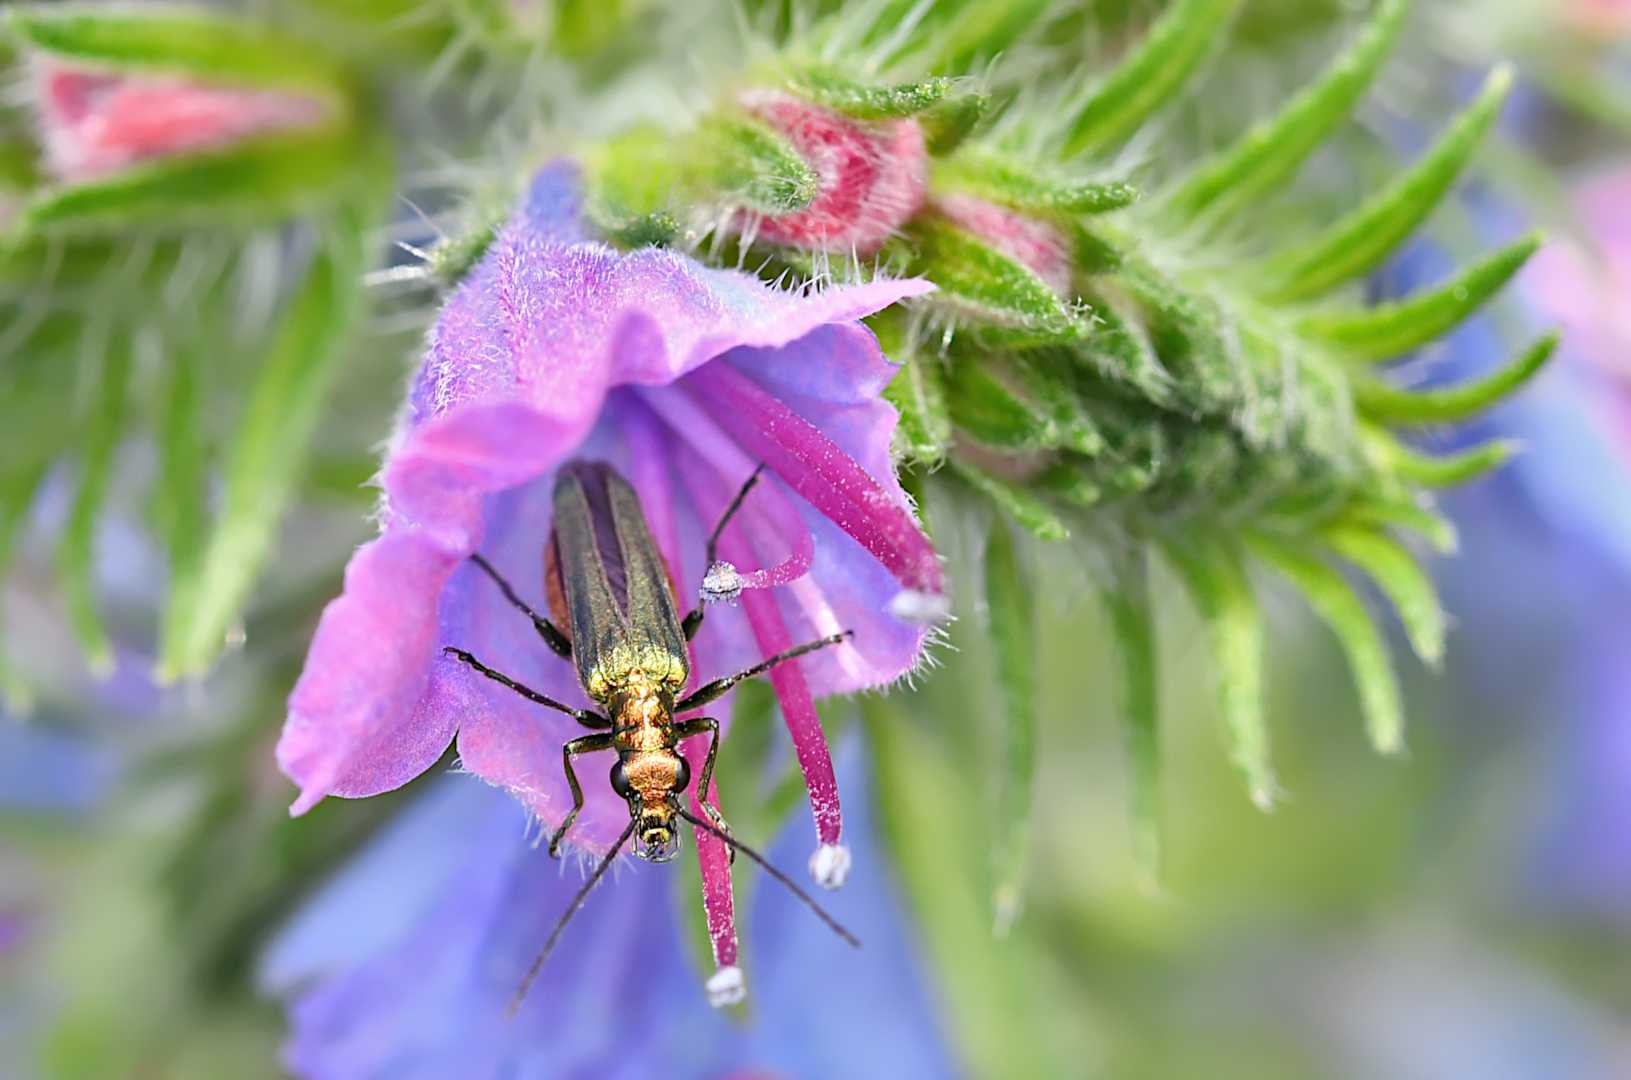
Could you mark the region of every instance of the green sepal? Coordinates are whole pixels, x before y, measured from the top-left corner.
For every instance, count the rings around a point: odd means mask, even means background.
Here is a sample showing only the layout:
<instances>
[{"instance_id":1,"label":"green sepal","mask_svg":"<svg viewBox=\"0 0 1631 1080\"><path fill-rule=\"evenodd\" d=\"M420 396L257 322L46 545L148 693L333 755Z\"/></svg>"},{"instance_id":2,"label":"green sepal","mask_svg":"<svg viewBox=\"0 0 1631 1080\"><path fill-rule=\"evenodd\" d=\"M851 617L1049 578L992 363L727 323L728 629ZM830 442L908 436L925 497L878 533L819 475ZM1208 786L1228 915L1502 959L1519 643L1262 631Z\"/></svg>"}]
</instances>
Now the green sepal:
<instances>
[{"instance_id":1,"label":"green sepal","mask_svg":"<svg viewBox=\"0 0 1631 1080\"><path fill-rule=\"evenodd\" d=\"M1124 537L1111 547L1111 579L1104 591L1116 653L1116 704L1123 726L1129 763L1130 817L1134 871L1140 888L1149 896L1161 893L1162 812L1156 647L1148 584L1148 558L1146 546Z\"/></svg>"},{"instance_id":2,"label":"green sepal","mask_svg":"<svg viewBox=\"0 0 1631 1080\"><path fill-rule=\"evenodd\" d=\"M1241 401L1244 375L1238 348L1231 344L1231 326L1226 310L1209 297L1199 296L1174 285L1150 264L1128 257L1116 281L1143 309L1143 327L1162 368L1171 376L1178 397L1201 413L1229 412Z\"/></svg>"},{"instance_id":3,"label":"green sepal","mask_svg":"<svg viewBox=\"0 0 1631 1080\"><path fill-rule=\"evenodd\" d=\"M1036 480L1035 486L1077 506L1086 507L1096 506L1102 499L1104 494L1102 487L1091 479L1074 463L1066 461L1051 467Z\"/></svg>"},{"instance_id":4,"label":"green sepal","mask_svg":"<svg viewBox=\"0 0 1631 1080\"><path fill-rule=\"evenodd\" d=\"M1291 99L1276 115L1253 126L1238 142L1191 174L1164 202L1162 210L1174 223L1186 223L1205 214L1218 221L1228 217L1287 179L1334 128L1348 117L1391 51L1410 8L1409 0L1379 0L1369 24L1350 46L1330 64L1321 78Z\"/></svg>"},{"instance_id":5,"label":"green sepal","mask_svg":"<svg viewBox=\"0 0 1631 1080\"><path fill-rule=\"evenodd\" d=\"M1334 343L1343 353L1364 360L1387 360L1435 341L1482 306L1516 274L1544 242L1544 232L1536 229L1502 250L1468 265L1442 284L1399 301L1365 310L1318 312L1303 317L1296 325L1302 334Z\"/></svg>"},{"instance_id":6,"label":"green sepal","mask_svg":"<svg viewBox=\"0 0 1631 1080\"><path fill-rule=\"evenodd\" d=\"M925 135L926 149L931 156L940 157L953 153L979 125L990 109L990 97L984 93L958 86L947 98L919 115L917 120Z\"/></svg>"},{"instance_id":7,"label":"green sepal","mask_svg":"<svg viewBox=\"0 0 1631 1080\"><path fill-rule=\"evenodd\" d=\"M990 499L993 503L1039 539L1050 542L1059 542L1069 538L1069 529L1054 510L1027 488L998 477L957 457L950 458L953 469L968 483Z\"/></svg>"},{"instance_id":8,"label":"green sepal","mask_svg":"<svg viewBox=\"0 0 1631 1080\"><path fill-rule=\"evenodd\" d=\"M897 309L890 309L868 319L886 356L902 366L883 392L883 397L896 407L901 416L894 435L894 450L904 461L921 463L932 469L942 463L951 444L953 433L947 398L942 364L934 358L920 353L914 348L905 315Z\"/></svg>"},{"instance_id":9,"label":"green sepal","mask_svg":"<svg viewBox=\"0 0 1631 1080\"><path fill-rule=\"evenodd\" d=\"M1144 40L1129 52L1078 108L1065 133L1061 157L1073 157L1091 148L1109 149L1131 136L1151 114L1178 94L1218 45L1241 5L1242 0L1176 0L1152 26Z\"/></svg>"},{"instance_id":10,"label":"green sepal","mask_svg":"<svg viewBox=\"0 0 1631 1080\"><path fill-rule=\"evenodd\" d=\"M910 272L927 277L939 287L921 301L927 306L937 308L962 321L1014 330L1031 343L1080 340L1090 332L1087 322L1076 315L1047 284L1030 269L935 214L922 215L907 228L906 240L916 251Z\"/></svg>"},{"instance_id":11,"label":"green sepal","mask_svg":"<svg viewBox=\"0 0 1631 1080\"><path fill-rule=\"evenodd\" d=\"M1336 524L1321 530L1321 538L1335 553L1364 570L1386 594L1398 613L1417 655L1430 667L1439 668L1444 654L1445 617L1432 581L1411 553L1396 540L1379 530Z\"/></svg>"},{"instance_id":12,"label":"green sepal","mask_svg":"<svg viewBox=\"0 0 1631 1080\"><path fill-rule=\"evenodd\" d=\"M1554 330L1544 335L1520 354L1518 358L1490 376L1450 388L1414 391L1400 389L1374 378L1355 378L1353 388L1356 407L1366 419L1393 424L1432 424L1463 420L1497 403L1524 384L1546 364L1562 340L1560 333Z\"/></svg>"},{"instance_id":13,"label":"green sepal","mask_svg":"<svg viewBox=\"0 0 1631 1080\"><path fill-rule=\"evenodd\" d=\"M935 77L918 82L883 86L867 85L848 80L831 69L803 69L794 76L793 87L797 92L830 109L860 120L900 119L913 116L935 107L951 95L955 85L952 79Z\"/></svg>"},{"instance_id":14,"label":"green sepal","mask_svg":"<svg viewBox=\"0 0 1631 1080\"><path fill-rule=\"evenodd\" d=\"M1264 266L1264 298L1273 303L1285 303L1320 295L1371 269L1394 249L1429 215L1461 174L1497 118L1513 83L1511 69L1502 65L1491 72L1477 98L1417 164L1310 241L1275 256Z\"/></svg>"},{"instance_id":15,"label":"green sepal","mask_svg":"<svg viewBox=\"0 0 1631 1080\"><path fill-rule=\"evenodd\" d=\"M158 225L171 228L221 225L238 226L275 222L296 214L319 210L332 201L360 164L358 144L369 140L348 124L274 133L253 137L213 151L148 160L100 179L69 186L44 189L21 208L11 227L16 231L67 232L72 233Z\"/></svg>"},{"instance_id":16,"label":"green sepal","mask_svg":"<svg viewBox=\"0 0 1631 1080\"><path fill-rule=\"evenodd\" d=\"M230 85L310 93L343 107L349 82L339 61L317 41L294 37L272 27L201 8L54 4L11 6L3 16L10 33L34 48L99 67L184 76Z\"/></svg>"},{"instance_id":17,"label":"green sepal","mask_svg":"<svg viewBox=\"0 0 1631 1080\"><path fill-rule=\"evenodd\" d=\"M1003 938L1022 911L1036 750L1035 665L1037 654L1037 639L1031 603L1034 587L1005 522L994 521L987 540L984 569L987 621L1003 708L1003 745L994 836L992 897L994 932Z\"/></svg>"},{"instance_id":18,"label":"green sepal","mask_svg":"<svg viewBox=\"0 0 1631 1080\"><path fill-rule=\"evenodd\" d=\"M1219 684L1219 695L1231 759L1244 779L1252 802L1262 811L1271 811L1280 793L1272 766L1263 691L1264 641L1263 618L1243 562L1232 540L1222 533L1206 533L1204 537L1167 534L1160 539L1163 552L1184 583L1203 619Z\"/></svg>"},{"instance_id":19,"label":"green sepal","mask_svg":"<svg viewBox=\"0 0 1631 1080\"><path fill-rule=\"evenodd\" d=\"M1399 686L1384 640L1366 608L1340 574L1318 557L1309 555L1284 542L1261 535L1247 535L1252 552L1293 584L1334 632L1346 653L1358 691L1367 732L1373 746L1379 753L1391 754L1403 752L1403 712Z\"/></svg>"},{"instance_id":20,"label":"green sepal","mask_svg":"<svg viewBox=\"0 0 1631 1080\"><path fill-rule=\"evenodd\" d=\"M987 151L966 151L950 159L935 163L931 176L931 187L938 192L953 191L968 194L1017 209L1060 214L1099 214L1123 208L1137 201L1140 192L1131 185L1119 181L1075 182L1052 178L1040 170Z\"/></svg>"},{"instance_id":21,"label":"green sepal","mask_svg":"<svg viewBox=\"0 0 1631 1080\"><path fill-rule=\"evenodd\" d=\"M253 384L225 464L225 504L192 577L174 582L161 636L157 676L166 681L202 672L219 651L229 628L238 617L271 550L284 513L295 496L303 476L310 440L342 360L344 341L360 305L365 238L383 214L389 159L378 146L371 188L359 191L351 204L326 223L327 236L315 254Z\"/></svg>"},{"instance_id":22,"label":"green sepal","mask_svg":"<svg viewBox=\"0 0 1631 1080\"><path fill-rule=\"evenodd\" d=\"M1103 451L1106 441L1082 400L1048 356L1034 354L1007 358L962 356L953 363L946 390L951 421L975 440L994 449L1020 453L1046 449L1068 449L1092 458Z\"/></svg>"},{"instance_id":23,"label":"green sepal","mask_svg":"<svg viewBox=\"0 0 1631 1080\"><path fill-rule=\"evenodd\" d=\"M1380 469L1392 476L1433 488L1453 487L1468 482L1498 468L1511 458L1519 445L1512 440L1493 440L1458 454L1446 457L1431 457L1419 453L1401 443L1387 430L1376 425L1361 422L1360 435L1367 457Z\"/></svg>"},{"instance_id":24,"label":"green sepal","mask_svg":"<svg viewBox=\"0 0 1631 1080\"><path fill-rule=\"evenodd\" d=\"M125 426L127 388L131 366L131 344L127 335L113 332L106 325L89 332L86 348L101 353L94 358L94 392L91 407L79 437L79 481L66 526L57 551L56 563L70 624L91 669L99 677L111 674L114 664L111 646L96 608L93 585L94 531L106 498L116 450Z\"/></svg>"},{"instance_id":25,"label":"green sepal","mask_svg":"<svg viewBox=\"0 0 1631 1080\"><path fill-rule=\"evenodd\" d=\"M1013 370L1016 378L1039 409L1043 411L1054 434L1047 441L1048 446L1066 449L1086 457L1096 457L1106 449L1106 441L1083 399L1072 383L1067 360L1056 353L1039 350L1013 360Z\"/></svg>"},{"instance_id":26,"label":"green sepal","mask_svg":"<svg viewBox=\"0 0 1631 1080\"><path fill-rule=\"evenodd\" d=\"M631 229L651 231L658 215L669 215L695 204L727 203L772 216L794 213L808 206L817 193L818 178L810 164L779 133L749 116L732 114L707 116L692 130L677 135L649 126L637 127L595 148L587 157L586 190L591 194L590 213L608 235Z\"/></svg>"},{"instance_id":27,"label":"green sepal","mask_svg":"<svg viewBox=\"0 0 1631 1080\"><path fill-rule=\"evenodd\" d=\"M1080 367L1095 373L1107 381L1128 388L1149 403L1162 406L1170 405L1176 397L1176 382L1162 363L1148 332L1128 299L1101 288L1093 304L1095 326L1087 340L1070 348Z\"/></svg>"}]
</instances>

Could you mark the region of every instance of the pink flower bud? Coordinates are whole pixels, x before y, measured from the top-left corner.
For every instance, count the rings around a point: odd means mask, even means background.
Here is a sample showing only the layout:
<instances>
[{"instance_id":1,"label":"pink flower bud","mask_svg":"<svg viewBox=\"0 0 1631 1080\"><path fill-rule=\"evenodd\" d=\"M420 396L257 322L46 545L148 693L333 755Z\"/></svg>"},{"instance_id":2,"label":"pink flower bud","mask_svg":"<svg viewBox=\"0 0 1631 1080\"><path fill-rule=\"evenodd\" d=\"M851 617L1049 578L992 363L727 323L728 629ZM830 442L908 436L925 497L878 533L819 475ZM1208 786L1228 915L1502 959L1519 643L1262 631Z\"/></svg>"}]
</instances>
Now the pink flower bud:
<instances>
[{"instance_id":1,"label":"pink flower bud","mask_svg":"<svg viewBox=\"0 0 1631 1080\"><path fill-rule=\"evenodd\" d=\"M963 194L950 194L937 199L936 207L945 218L958 228L972 235L997 251L1031 270L1058 295L1070 299L1072 268L1070 245L1053 225L991 202Z\"/></svg>"},{"instance_id":2,"label":"pink flower bud","mask_svg":"<svg viewBox=\"0 0 1631 1080\"><path fill-rule=\"evenodd\" d=\"M148 159L198 152L228 145L257 134L318 125L327 117L328 107L317 97L277 91L234 88L164 76L90 70L42 60L35 68L35 100L43 137L47 171L57 179L72 183L103 177Z\"/></svg>"},{"instance_id":3,"label":"pink flower bud","mask_svg":"<svg viewBox=\"0 0 1631 1080\"><path fill-rule=\"evenodd\" d=\"M771 91L758 91L745 96L742 103L753 114L780 132L809 163L818 177L818 194L806 209L790 215L762 220L757 236L770 242L808 249L825 249L870 256L923 206L927 182L927 156L923 131L913 119L864 123L793 96Z\"/></svg>"}]
</instances>

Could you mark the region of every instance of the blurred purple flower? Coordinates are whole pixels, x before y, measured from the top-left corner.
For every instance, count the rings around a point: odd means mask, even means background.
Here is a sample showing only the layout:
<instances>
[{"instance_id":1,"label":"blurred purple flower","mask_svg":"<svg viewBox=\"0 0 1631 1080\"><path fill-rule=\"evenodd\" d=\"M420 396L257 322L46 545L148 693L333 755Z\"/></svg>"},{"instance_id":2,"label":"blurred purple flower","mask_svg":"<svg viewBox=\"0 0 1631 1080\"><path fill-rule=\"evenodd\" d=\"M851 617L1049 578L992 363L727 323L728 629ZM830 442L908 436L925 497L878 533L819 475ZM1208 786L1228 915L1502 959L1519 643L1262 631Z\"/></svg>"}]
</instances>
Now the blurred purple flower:
<instances>
[{"instance_id":1,"label":"blurred purple flower","mask_svg":"<svg viewBox=\"0 0 1631 1080\"><path fill-rule=\"evenodd\" d=\"M670 1080L718 1080L726 1076L932 1080L956 1076L928 1002L918 963L872 835L868 791L854 743L842 756L858 862L852 880L831 907L866 943L860 952L844 947L790 895L761 877L748 927L757 988L755 1007L744 1023L710 1009L686 955L670 870L635 863L591 894L514 1021L505 1021L504 1009L530 960L580 883L526 840L526 817L500 793L455 776L444 780L399 818L304 910L273 945L262 966L262 986L288 999L291 1034L283 1055L289 1071L308 1080L540 1080L555 1077L664 1077ZM787 833L767 852L773 861L798 857L799 841Z\"/></svg>"},{"instance_id":2,"label":"blurred purple flower","mask_svg":"<svg viewBox=\"0 0 1631 1080\"><path fill-rule=\"evenodd\" d=\"M857 318L932 287L921 281L885 281L824 291L781 292L743 274L711 270L667 250L645 249L625 256L583 238L575 170L558 164L544 169L502 235L443 310L411 390L406 419L383 470L384 530L347 567L344 595L326 608L291 703L277 757L302 791L291 812L303 813L327 795L367 796L400 786L433 764L456 734L464 767L511 792L544 821L560 821L570 803L559 747L579 731L568 716L539 708L440 652L452 644L563 702L587 705L570 663L555 656L467 557L478 550L540 608L555 469L572 455L611 462L633 485L682 598L699 594L705 535L759 462L768 471L721 540L722 556L747 572L740 608L716 604L693 648L695 678L730 674L797 643L852 629L853 641L778 667L770 674L810 790L818 838L810 869L822 884L836 888L847 869L837 790L812 695L856 690L897 680L919 660L929 621L945 607L943 573L894 476L888 451L897 413L878 396L895 371ZM724 844L704 835L698 843L720 966L734 965L735 945ZM589 783L585 808L569 839L588 851L605 851L627 820L627 805L605 784ZM684 747L698 771L705 740Z\"/></svg>"}]
</instances>

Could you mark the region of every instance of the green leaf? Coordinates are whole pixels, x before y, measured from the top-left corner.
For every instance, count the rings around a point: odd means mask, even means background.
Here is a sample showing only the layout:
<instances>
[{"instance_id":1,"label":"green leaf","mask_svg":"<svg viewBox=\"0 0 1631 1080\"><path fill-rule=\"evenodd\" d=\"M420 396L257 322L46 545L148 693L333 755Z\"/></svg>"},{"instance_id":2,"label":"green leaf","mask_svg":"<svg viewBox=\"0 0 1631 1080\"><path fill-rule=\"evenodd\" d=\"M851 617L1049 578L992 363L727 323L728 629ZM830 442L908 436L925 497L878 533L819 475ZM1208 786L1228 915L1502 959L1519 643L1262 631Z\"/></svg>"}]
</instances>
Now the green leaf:
<instances>
[{"instance_id":1,"label":"green leaf","mask_svg":"<svg viewBox=\"0 0 1631 1080\"><path fill-rule=\"evenodd\" d=\"M1252 802L1265 813L1273 808L1279 793L1270 758L1270 739L1263 701L1263 619L1243 563L1231 541L1221 533L1197 537L1170 534L1161 538L1162 550L1186 586L1204 621L1219 683L1219 695L1232 760L1244 778Z\"/></svg>"},{"instance_id":2,"label":"green leaf","mask_svg":"<svg viewBox=\"0 0 1631 1080\"><path fill-rule=\"evenodd\" d=\"M1064 369L1069 360L1054 353L1035 351L1014 360L1013 367L1016 378L1047 417L1057 434L1049 443L1088 457L1096 456L1105 450L1105 439L1070 379L1069 371Z\"/></svg>"},{"instance_id":3,"label":"green leaf","mask_svg":"<svg viewBox=\"0 0 1631 1080\"><path fill-rule=\"evenodd\" d=\"M165 542L169 556L172 583L191 579L197 572L207 533L206 488L207 441L200 367L204 360L190 344L173 350L162 369L154 424L159 454L159 467L150 514L155 531Z\"/></svg>"},{"instance_id":4,"label":"green leaf","mask_svg":"<svg viewBox=\"0 0 1631 1080\"><path fill-rule=\"evenodd\" d=\"M267 25L199 8L53 4L11 6L4 15L8 30L35 48L100 66L193 76L211 82L335 94L347 80L336 58L320 42L292 36Z\"/></svg>"},{"instance_id":5,"label":"green leaf","mask_svg":"<svg viewBox=\"0 0 1631 1080\"><path fill-rule=\"evenodd\" d=\"M919 115L918 122L925 134L927 150L931 156L940 157L953 153L975 129L985 117L990 107L990 100L987 94L960 88L945 100Z\"/></svg>"},{"instance_id":6,"label":"green leaf","mask_svg":"<svg viewBox=\"0 0 1631 1080\"><path fill-rule=\"evenodd\" d=\"M1444 651L1445 617L1431 580L1408 550L1391 537L1379 531L1338 524L1322 530L1321 537L1338 555L1358 566L1373 578L1395 607L1417 654L1426 664L1436 669L1441 663Z\"/></svg>"},{"instance_id":7,"label":"green leaf","mask_svg":"<svg viewBox=\"0 0 1631 1080\"><path fill-rule=\"evenodd\" d=\"M998 792L992 893L995 935L1005 937L1022 911L1036 749L1034 684L1037 643L1031 602L1033 585L1006 526L1001 520L994 522L988 538L985 561L985 585L988 628L1004 710L1003 760Z\"/></svg>"},{"instance_id":8,"label":"green leaf","mask_svg":"<svg viewBox=\"0 0 1631 1080\"><path fill-rule=\"evenodd\" d=\"M1046 417L1011 385L1005 369L999 374L996 362L985 358L962 357L952 364L947 383L947 399L951 420L973 439L994 449L1021 452L1048 447L1057 435Z\"/></svg>"},{"instance_id":9,"label":"green leaf","mask_svg":"<svg viewBox=\"0 0 1631 1080\"><path fill-rule=\"evenodd\" d=\"M1254 126L1237 143L1190 175L1165 202L1162 209L1177 223L1186 223L1206 213L1221 221L1287 179L1334 127L1347 118L1389 54L1409 11L1409 0L1379 0L1370 23L1345 52L1333 61L1322 77L1288 102L1275 116Z\"/></svg>"},{"instance_id":10,"label":"green leaf","mask_svg":"<svg viewBox=\"0 0 1631 1080\"><path fill-rule=\"evenodd\" d=\"M343 341L355 316L360 297L364 236L375 220L376 206L365 212L343 215L332 223L332 232L316 253L254 383L225 466L226 502L194 576L174 582L161 642L158 675L165 681L202 672L221 648L227 630L238 617L271 550L284 513L295 496L303 474L311 436L341 362Z\"/></svg>"},{"instance_id":11,"label":"green leaf","mask_svg":"<svg viewBox=\"0 0 1631 1080\"><path fill-rule=\"evenodd\" d=\"M1360 433L1367 456L1381 469L1390 475L1429 487L1439 488L1456 486L1470 481L1498 468L1513 456L1518 444L1509 440L1494 440L1449 457L1430 457L1419 453L1402 444L1384 429L1377 425L1361 422Z\"/></svg>"},{"instance_id":12,"label":"green leaf","mask_svg":"<svg viewBox=\"0 0 1631 1080\"><path fill-rule=\"evenodd\" d=\"M1465 419L1497 403L1523 385L1545 365L1561 342L1560 332L1554 330L1544 335L1522 353L1514 362L1485 378L1450 388L1416 391L1399 389L1374 378L1355 378L1353 390L1356 407L1368 419L1389 423L1432 424Z\"/></svg>"},{"instance_id":13,"label":"green leaf","mask_svg":"<svg viewBox=\"0 0 1631 1080\"><path fill-rule=\"evenodd\" d=\"M1132 301L1103 289L1093 305L1095 326L1089 338L1071 349L1079 365L1096 373L1106 380L1135 391L1139 397L1155 405L1169 405L1175 398L1175 384L1171 375L1162 364L1148 333L1134 311Z\"/></svg>"},{"instance_id":14,"label":"green leaf","mask_svg":"<svg viewBox=\"0 0 1631 1080\"><path fill-rule=\"evenodd\" d=\"M129 336L104 324L88 334L86 347L94 351L95 385L91 409L80 434L79 484L57 553L57 567L71 626L93 672L100 677L112 673L114 661L112 650L95 605L92 581L94 531L106 499L114 455L125 426L127 385L132 361Z\"/></svg>"},{"instance_id":15,"label":"green leaf","mask_svg":"<svg viewBox=\"0 0 1631 1080\"><path fill-rule=\"evenodd\" d=\"M1068 538L1069 530L1061 518L1042 500L1025 488L991 474L954 456L950 461L956 472L1022 526L1042 540L1052 542L1062 541Z\"/></svg>"},{"instance_id":16,"label":"green leaf","mask_svg":"<svg viewBox=\"0 0 1631 1080\"><path fill-rule=\"evenodd\" d=\"M1233 411L1244 394L1244 366L1231 313L1211 297L1197 295L1180 287L1148 263L1128 257L1116 281L1144 308L1144 329L1162 368L1172 377L1177 396L1196 410L1212 413Z\"/></svg>"},{"instance_id":17,"label":"green leaf","mask_svg":"<svg viewBox=\"0 0 1631 1080\"><path fill-rule=\"evenodd\" d=\"M910 272L926 276L938 286L937 291L922 299L925 304L944 311L963 322L1015 329L1037 342L1081 340L1090 330L1034 271L938 216L924 215L909 226L907 237L917 253Z\"/></svg>"},{"instance_id":18,"label":"green leaf","mask_svg":"<svg viewBox=\"0 0 1631 1080\"><path fill-rule=\"evenodd\" d=\"M824 69L807 69L796 73L794 87L818 103L857 119L870 120L898 119L912 116L927 110L946 99L955 86L951 79L931 78L920 82L883 86L861 84L846 79L835 71Z\"/></svg>"},{"instance_id":19,"label":"green leaf","mask_svg":"<svg viewBox=\"0 0 1631 1080\"><path fill-rule=\"evenodd\" d=\"M1299 589L1319 616L1332 628L1346 652L1359 694L1367 731L1374 748L1382 754L1403 752L1403 714L1399 686L1383 638L1366 609L1341 575L1320 559L1300 551L1286 543L1261 536L1250 536L1248 540L1254 553Z\"/></svg>"},{"instance_id":20,"label":"green leaf","mask_svg":"<svg viewBox=\"0 0 1631 1080\"><path fill-rule=\"evenodd\" d=\"M1481 307L1518 272L1544 241L1544 233L1536 229L1501 251L1466 266L1441 285L1398 302L1359 311L1314 312L1298 321L1299 332L1334 343L1346 354L1365 360L1384 360L1397 357L1437 339Z\"/></svg>"},{"instance_id":21,"label":"green leaf","mask_svg":"<svg viewBox=\"0 0 1631 1080\"><path fill-rule=\"evenodd\" d=\"M960 192L1019 209L1053 213L1098 214L1126 207L1139 199L1138 189L1120 181L1076 182L1049 177L1043 170L982 150L965 152L934 166L931 185L936 192Z\"/></svg>"},{"instance_id":22,"label":"green leaf","mask_svg":"<svg viewBox=\"0 0 1631 1080\"><path fill-rule=\"evenodd\" d=\"M1130 51L1092 93L1076 113L1066 132L1061 157L1073 157L1091 148L1111 148L1131 136L1148 117L1177 94L1212 53L1241 5L1241 0L1176 0L1153 25L1144 41Z\"/></svg>"},{"instance_id":23,"label":"green leaf","mask_svg":"<svg viewBox=\"0 0 1631 1080\"><path fill-rule=\"evenodd\" d=\"M210 152L155 159L129 167L107 177L68 187L43 189L19 211L12 228L58 232L115 230L135 225L184 226L241 225L280 220L292 214L314 210L333 200L360 166L357 145L369 141L348 123L294 131L282 131L252 138Z\"/></svg>"},{"instance_id":24,"label":"green leaf","mask_svg":"<svg viewBox=\"0 0 1631 1080\"><path fill-rule=\"evenodd\" d=\"M1399 491L1384 496L1372 495L1359 498L1343 510L1342 523L1379 527L1399 527L1416 533L1426 539L1436 552L1447 555L1452 554L1458 549L1458 539L1454 524L1423 499Z\"/></svg>"},{"instance_id":25,"label":"green leaf","mask_svg":"<svg viewBox=\"0 0 1631 1080\"><path fill-rule=\"evenodd\" d=\"M1140 886L1147 895L1160 894L1162 840L1156 649L1148 586L1148 556L1144 544L1125 538L1111 547L1112 579L1104 592L1116 649L1116 704L1123 724L1129 761L1130 803L1133 861Z\"/></svg>"},{"instance_id":26,"label":"green leaf","mask_svg":"<svg viewBox=\"0 0 1631 1080\"><path fill-rule=\"evenodd\" d=\"M902 366L885 390L884 397L900 411L900 421L895 434L896 449L906 458L935 468L943 461L952 439L952 424L947 408L944 381L939 365L931 358L915 354L903 355L896 352L893 356Z\"/></svg>"},{"instance_id":27,"label":"green leaf","mask_svg":"<svg viewBox=\"0 0 1631 1080\"><path fill-rule=\"evenodd\" d=\"M1513 82L1511 69L1502 65L1491 72L1477 98L1416 165L1309 242L1275 256L1263 268L1269 284L1263 289L1264 298L1277 304L1317 296L1371 269L1397 246L1427 217L1460 175L1497 118Z\"/></svg>"}]
</instances>

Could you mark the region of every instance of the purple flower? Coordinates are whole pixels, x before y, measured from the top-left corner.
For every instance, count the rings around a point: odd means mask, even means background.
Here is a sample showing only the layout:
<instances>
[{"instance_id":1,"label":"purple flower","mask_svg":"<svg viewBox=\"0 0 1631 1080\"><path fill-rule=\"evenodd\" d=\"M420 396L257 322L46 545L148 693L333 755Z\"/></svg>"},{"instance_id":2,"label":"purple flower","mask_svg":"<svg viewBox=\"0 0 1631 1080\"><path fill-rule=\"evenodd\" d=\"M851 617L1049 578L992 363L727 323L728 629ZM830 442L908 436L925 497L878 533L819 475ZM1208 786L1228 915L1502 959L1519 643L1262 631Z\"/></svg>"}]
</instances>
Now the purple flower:
<instances>
[{"instance_id":1,"label":"purple flower","mask_svg":"<svg viewBox=\"0 0 1631 1080\"><path fill-rule=\"evenodd\" d=\"M635 863L591 893L519 1014L506 1022L504 1008L539 944L581 883L526 840L526 818L509 798L464 778L448 777L410 807L302 912L273 945L261 966L262 985L290 1000L285 1066L306 1080L541 1080L552 1077L665 1077L671 1080L723 1080L727 1076L823 1078L948 1078L957 1074L937 1028L904 921L893 901L882 853L874 849L864 781L851 808L858 869L832 908L866 943L860 952L844 947L792 897L761 876L748 926L757 990L746 1024L710 1009L693 976L675 906L672 871ZM863 781L853 743L841 757L843 777ZM768 850L772 859L797 853L798 838L788 835Z\"/></svg>"},{"instance_id":2,"label":"purple flower","mask_svg":"<svg viewBox=\"0 0 1631 1080\"><path fill-rule=\"evenodd\" d=\"M570 456L609 461L633 484L682 602L700 593L705 535L759 463L768 470L722 538L720 551L742 574L741 606L714 605L693 647L692 676L709 679L739 671L793 644L851 629L852 641L777 667L770 675L810 789L819 845L810 865L819 882L835 888L847 868L837 790L812 696L887 684L913 668L926 638L925 621L945 607L942 571L892 473L888 448L897 416L879 396L894 370L856 318L932 287L920 281L888 281L824 291L783 292L739 273L709 270L669 250L647 249L625 256L583 237L574 170L556 164L543 170L502 235L444 309L411 390L406 420L383 470L383 531L347 567L344 595L327 607L294 694L277 756L302 791L291 812L303 813L327 795L368 796L400 786L435 762L454 736L465 768L510 791L545 822L560 822L571 804L559 748L580 730L569 717L534 705L440 652L453 645L568 705L588 706L569 663L553 654L468 557L478 551L539 608L544 600L543 559L555 469ZM736 950L724 845L703 835L698 840L719 965L732 969ZM589 775L586 806L568 839L590 852L605 851L628 821L624 801ZM698 774L707 740L681 745Z\"/></svg>"}]
</instances>

